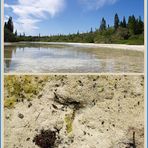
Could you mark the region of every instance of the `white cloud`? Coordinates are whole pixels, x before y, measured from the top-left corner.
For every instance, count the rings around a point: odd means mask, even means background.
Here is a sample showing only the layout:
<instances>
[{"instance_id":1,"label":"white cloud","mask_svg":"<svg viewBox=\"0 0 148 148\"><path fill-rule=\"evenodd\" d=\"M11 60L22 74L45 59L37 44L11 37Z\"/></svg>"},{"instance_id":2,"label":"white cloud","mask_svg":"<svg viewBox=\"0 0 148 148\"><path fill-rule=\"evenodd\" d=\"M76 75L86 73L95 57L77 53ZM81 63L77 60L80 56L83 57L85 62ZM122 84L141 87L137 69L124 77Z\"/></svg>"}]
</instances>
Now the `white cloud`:
<instances>
[{"instance_id":1,"label":"white cloud","mask_svg":"<svg viewBox=\"0 0 148 148\"><path fill-rule=\"evenodd\" d=\"M4 17L4 22L7 22L9 18L8 14L7 16L6 14Z\"/></svg>"},{"instance_id":2,"label":"white cloud","mask_svg":"<svg viewBox=\"0 0 148 148\"><path fill-rule=\"evenodd\" d=\"M28 18L19 18L15 20L14 23L15 29L17 29L18 33L25 33L29 35L30 34L36 34L35 31L36 30L40 28L37 27L37 23L41 21L41 20L34 19Z\"/></svg>"},{"instance_id":3,"label":"white cloud","mask_svg":"<svg viewBox=\"0 0 148 148\"><path fill-rule=\"evenodd\" d=\"M12 11L17 17L16 21L15 19L14 22L15 27L18 31L19 32L23 32L30 33L30 31L35 31L33 30L38 29L37 24L39 22L49 17L53 17L63 10L65 6L65 0L19 0L16 2L18 3L14 5L4 4L5 8L12 9Z\"/></svg>"},{"instance_id":4,"label":"white cloud","mask_svg":"<svg viewBox=\"0 0 148 148\"><path fill-rule=\"evenodd\" d=\"M90 10L93 9L97 9L95 10L99 9L104 6L107 5L113 4L119 0L79 0L81 4L87 6L85 7Z\"/></svg>"}]
</instances>

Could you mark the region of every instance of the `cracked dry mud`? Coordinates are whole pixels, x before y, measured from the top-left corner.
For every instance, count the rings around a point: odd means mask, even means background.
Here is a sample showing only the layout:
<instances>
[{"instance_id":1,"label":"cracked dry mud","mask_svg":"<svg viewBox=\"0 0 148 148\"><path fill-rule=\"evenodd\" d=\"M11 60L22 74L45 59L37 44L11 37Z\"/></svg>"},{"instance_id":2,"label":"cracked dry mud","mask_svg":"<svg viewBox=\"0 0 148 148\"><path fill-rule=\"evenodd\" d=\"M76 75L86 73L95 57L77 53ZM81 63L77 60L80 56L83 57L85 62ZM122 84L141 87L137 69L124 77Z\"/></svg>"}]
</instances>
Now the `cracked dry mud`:
<instances>
[{"instance_id":1,"label":"cracked dry mud","mask_svg":"<svg viewBox=\"0 0 148 148\"><path fill-rule=\"evenodd\" d=\"M29 99L26 99L28 95L24 95L25 91L18 95L12 94L17 92L11 88L15 85L5 86L5 101L13 96L15 103L10 107L5 105L4 112L4 148L39 148L39 146L42 148L144 148L144 77L141 75L137 76L115 75L106 76L102 75L98 76L93 75L83 76L71 76L61 75L59 76L49 76L43 78L36 78L35 85L39 86L39 92L31 95L29 91ZM15 76L20 83L24 76ZM35 76L26 76L30 79L34 79ZM5 79L11 79L11 76L5 76ZM42 83L42 90L37 83ZM31 80L30 83L34 83ZM21 88L25 90L24 87Z\"/></svg>"}]
</instances>

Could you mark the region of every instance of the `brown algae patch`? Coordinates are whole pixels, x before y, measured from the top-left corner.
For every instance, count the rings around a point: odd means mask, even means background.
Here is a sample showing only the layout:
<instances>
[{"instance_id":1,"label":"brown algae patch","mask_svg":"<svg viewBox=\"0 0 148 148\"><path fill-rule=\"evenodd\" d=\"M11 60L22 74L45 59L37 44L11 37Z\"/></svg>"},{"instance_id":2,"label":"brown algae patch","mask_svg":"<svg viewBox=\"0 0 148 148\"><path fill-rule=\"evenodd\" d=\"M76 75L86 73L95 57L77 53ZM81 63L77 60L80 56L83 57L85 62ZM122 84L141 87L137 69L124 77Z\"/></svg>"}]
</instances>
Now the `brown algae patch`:
<instances>
[{"instance_id":1,"label":"brown algae patch","mask_svg":"<svg viewBox=\"0 0 148 148\"><path fill-rule=\"evenodd\" d=\"M16 76L12 75L14 76L5 76L4 85L5 90L4 95L4 106L8 108L13 108L17 101L18 102L24 101L25 98L27 101L31 101L34 97L38 96L38 95L42 90L45 84L48 79L48 77L46 76L37 77L33 76Z\"/></svg>"},{"instance_id":2,"label":"brown algae patch","mask_svg":"<svg viewBox=\"0 0 148 148\"><path fill-rule=\"evenodd\" d=\"M33 142L41 148L54 148L54 146L56 138L56 132L49 130L43 130L45 129L41 130L40 134L39 134L34 137Z\"/></svg>"}]
</instances>

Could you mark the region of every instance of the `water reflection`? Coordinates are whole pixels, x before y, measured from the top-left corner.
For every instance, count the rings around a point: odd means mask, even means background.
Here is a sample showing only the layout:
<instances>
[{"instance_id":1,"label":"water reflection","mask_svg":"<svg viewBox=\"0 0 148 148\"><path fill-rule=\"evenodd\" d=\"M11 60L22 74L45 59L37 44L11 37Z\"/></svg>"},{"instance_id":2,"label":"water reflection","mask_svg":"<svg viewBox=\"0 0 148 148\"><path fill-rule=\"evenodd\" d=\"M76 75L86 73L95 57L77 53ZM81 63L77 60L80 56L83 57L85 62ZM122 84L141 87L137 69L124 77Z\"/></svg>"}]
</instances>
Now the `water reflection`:
<instances>
[{"instance_id":1,"label":"water reflection","mask_svg":"<svg viewBox=\"0 0 148 148\"><path fill-rule=\"evenodd\" d=\"M5 60L5 65L8 69L10 67L12 58L16 53L16 47L12 47L10 46L9 50L5 50L4 58Z\"/></svg>"},{"instance_id":2,"label":"water reflection","mask_svg":"<svg viewBox=\"0 0 148 148\"><path fill-rule=\"evenodd\" d=\"M10 72L26 72L24 73L33 72L43 73L56 72L63 72L61 73L68 72L73 72L71 73L80 72L80 73L87 72L94 72L101 72L99 73L106 72L112 72L110 73L119 72L136 72L140 73L143 72L144 66L144 54L141 52L110 49L98 49L82 48L71 46L65 45L59 45L29 44L24 43L20 44L17 44L6 46L5 47L4 61L5 65L5 72L9 73Z\"/></svg>"}]
</instances>

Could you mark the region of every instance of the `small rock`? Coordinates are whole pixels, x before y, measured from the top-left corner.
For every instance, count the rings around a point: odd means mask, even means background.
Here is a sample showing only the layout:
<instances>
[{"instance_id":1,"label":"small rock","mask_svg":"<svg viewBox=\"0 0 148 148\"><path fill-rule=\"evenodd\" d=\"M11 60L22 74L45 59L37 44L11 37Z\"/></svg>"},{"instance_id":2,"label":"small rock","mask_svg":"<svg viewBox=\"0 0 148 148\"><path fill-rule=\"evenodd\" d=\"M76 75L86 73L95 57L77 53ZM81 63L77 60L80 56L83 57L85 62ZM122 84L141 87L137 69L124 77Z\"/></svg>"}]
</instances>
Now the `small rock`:
<instances>
[{"instance_id":1,"label":"small rock","mask_svg":"<svg viewBox=\"0 0 148 148\"><path fill-rule=\"evenodd\" d=\"M54 109L58 109L58 107L56 105L52 104L52 105Z\"/></svg>"},{"instance_id":2,"label":"small rock","mask_svg":"<svg viewBox=\"0 0 148 148\"><path fill-rule=\"evenodd\" d=\"M38 97L39 100L42 96L42 95L41 93Z\"/></svg>"},{"instance_id":3,"label":"small rock","mask_svg":"<svg viewBox=\"0 0 148 148\"><path fill-rule=\"evenodd\" d=\"M96 87L96 83L94 83L93 86L94 89Z\"/></svg>"},{"instance_id":4,"label":"small rock","mask_svg":"<svg viewBox=\"0 0 148 148\"><path fill-rule=\"evenodd\" d=\"M55 84L55 87L59 87L60 85L59 84Z\"/></svg>"},{"instance_id":5,"label":"small rock","mask_svg":"<svg viewBox=\"0 0 148 148\"><path fill-rule=\"evenodd\" d=\"M29 141L30 139L31 138L27 138L26 141Z\"/></svg>"},{"instance_id":6,"label":"small rock","mask_svg":"<svg viewBox=\"0 0 148 148\"><path fill-rule=\"evenodd\" d=\"M24 115L20 113L19 112L18 117L21 119L25 118L24 117Z\"/></svg>"},{"instance_id":7,"label":"small rock","mask_svg":"<svg viewBox=\"0 0 148 148\"><path fill-rule=\"evenodd\" d=\"M78 80L80 86L83 86L83 84L81 80Z\"/></svg>"},{"instance_id":8,"label":"small rock","mask_svg":"<svg viewBox=\"0 0 148 148\"><path fill-rule=\"evenodd\" d=\"M35 129L36 132L38 132L38 129Z\"/></svg>"},{"instance_id":9,"label":"small rock","mask_svg":"<svg viewBox=\"0 0 148 148\"><path fill-rule=\"evenodd\" d=\"M7 119L10 119L10 116L8 115L7 114L5 118Z\"/></svg>"},{"instance_id":10,"label":"small rock","mask_svg":"<svg viewBox=\"0 0 148 148\"><path fill-rule=\"evenodd\" d=\"M104 123L104 121L102 121L102 126Z\"/></svg>"},{"instance_id":11,"label":"small rock","mask_svg":"<svg viewBox=\"0 0 148 148\"><path fill-rule=\"evenodd\" d=\"M28 107L29 109L32 105L31 101L28 105Z\"/></svg>"}]
</instances>

